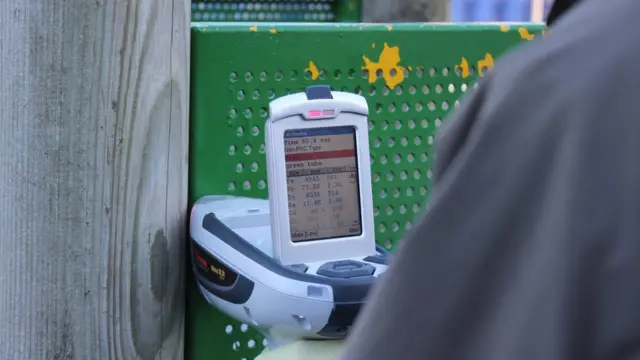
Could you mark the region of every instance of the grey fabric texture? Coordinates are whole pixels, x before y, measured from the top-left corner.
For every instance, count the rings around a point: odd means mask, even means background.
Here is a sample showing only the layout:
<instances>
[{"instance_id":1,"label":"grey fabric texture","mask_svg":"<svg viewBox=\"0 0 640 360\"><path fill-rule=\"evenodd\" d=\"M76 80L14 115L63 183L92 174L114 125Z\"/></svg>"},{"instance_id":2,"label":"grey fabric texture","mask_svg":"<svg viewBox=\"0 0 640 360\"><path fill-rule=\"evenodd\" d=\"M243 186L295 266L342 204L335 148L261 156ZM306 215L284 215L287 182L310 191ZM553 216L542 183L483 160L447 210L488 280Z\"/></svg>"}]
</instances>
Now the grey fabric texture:
<instances>
[{"instance_id":1,"label":"grey fabric texture","mask_svg":"<svg viewBox=\"0 0 640 360\"><path fill-rule=\"evenodd\" d=\"M400 244L388 273L374 288L348 340L341 360L640 360L640 65L640 2L631 0L588 0L580 4L562 17L544 40L530 42L502 57L448 122L437 138L435 177L430 201L424 216Z\"/></svg>"}]
</instances>

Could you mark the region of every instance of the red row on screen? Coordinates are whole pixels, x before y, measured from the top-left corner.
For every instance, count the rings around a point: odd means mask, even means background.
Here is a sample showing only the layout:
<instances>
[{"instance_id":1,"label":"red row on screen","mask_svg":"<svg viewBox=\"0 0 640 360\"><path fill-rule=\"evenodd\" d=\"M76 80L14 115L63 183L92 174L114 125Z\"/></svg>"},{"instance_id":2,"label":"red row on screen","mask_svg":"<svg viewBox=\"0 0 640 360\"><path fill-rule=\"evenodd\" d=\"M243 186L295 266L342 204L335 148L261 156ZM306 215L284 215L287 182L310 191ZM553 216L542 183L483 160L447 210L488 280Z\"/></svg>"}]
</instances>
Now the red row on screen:
<instances>
[{"instance_id":1,"label":"red row on screen","mask_svg":"<svg viewBox=\"0 0 640 360\"><path fill-rule=\"evenodd\" d=\"M355 149L346 149L344 150L340 150L326 151L305 153L291 154L285 155L285 161L289 162L316 160L336 158L355 157L356 153Z\"/></svg>"}]
</instances>

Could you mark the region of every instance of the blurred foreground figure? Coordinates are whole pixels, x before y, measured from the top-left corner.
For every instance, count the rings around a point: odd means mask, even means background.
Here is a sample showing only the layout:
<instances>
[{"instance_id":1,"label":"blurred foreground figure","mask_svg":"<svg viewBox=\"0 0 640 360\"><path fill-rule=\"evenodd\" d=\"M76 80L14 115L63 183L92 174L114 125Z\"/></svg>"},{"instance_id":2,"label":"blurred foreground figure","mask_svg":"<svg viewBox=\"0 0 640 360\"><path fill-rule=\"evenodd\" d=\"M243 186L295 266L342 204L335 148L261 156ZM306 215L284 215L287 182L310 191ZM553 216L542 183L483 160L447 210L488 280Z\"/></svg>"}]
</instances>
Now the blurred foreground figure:
<instances>
[{"instance_id":1,"label":"blurred foreground figure","mask_svg":"<svg viewBox=\"0 0 640 360\"><path fill-rule=\"evenodd\" d=\"M434 187L426 215L401 243L392 267L374 290L349 339L342 360L640 360L640 29L640 0L583 0L558 17L546 39L533 42L504 57L449 121L438 142Z\"/></svg>"}]
</instances>

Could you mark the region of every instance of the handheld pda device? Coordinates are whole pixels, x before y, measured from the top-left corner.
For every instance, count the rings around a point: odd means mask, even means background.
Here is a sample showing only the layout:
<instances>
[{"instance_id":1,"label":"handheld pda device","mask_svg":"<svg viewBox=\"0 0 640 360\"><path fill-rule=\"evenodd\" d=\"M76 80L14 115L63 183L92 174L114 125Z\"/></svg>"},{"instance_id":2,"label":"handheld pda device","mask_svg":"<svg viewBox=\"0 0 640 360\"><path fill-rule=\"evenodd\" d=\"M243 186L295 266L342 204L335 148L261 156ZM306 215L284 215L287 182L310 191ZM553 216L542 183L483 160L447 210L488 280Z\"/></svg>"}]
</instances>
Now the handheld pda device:
<instances>
[{"instance_id":1,"label":"handheld pda device","mask_svg":"<svg viewBox=\"0 0 640 360\"><path fill-rule=\"evenodd\" d=\"M301 262L308 262L373 255L375 251L373 210L368 133L368 108L366 100L362 96L344 92L331 91L328 86L310 86L305 92L285 96L272 101L270 105L270 116L265 126L265 145L268 175L269 200L272 217L273 256L285 265Z\"/></svg>"},{"instance_id":2,"label":"handheld pda device","mask_svg":"<svg viewBox=\"0 0 640 360\"><path fill-rule=\"evenodd\" d=\"M286 96L271 102L271 116L265 128L269 199L256 199L233 196L204 196L193 205L190 217L190 251L195 278L201 293L208 303L230 316L256 328L264 334L271 349L303 339L341 339L347 335L368 295L371 288L386 271L391 256L384 248L375 245L367 131L367 105L365 99L356 95L332 91L327 87L309 87L305 93Z\"/></svg>"}]
</instances>

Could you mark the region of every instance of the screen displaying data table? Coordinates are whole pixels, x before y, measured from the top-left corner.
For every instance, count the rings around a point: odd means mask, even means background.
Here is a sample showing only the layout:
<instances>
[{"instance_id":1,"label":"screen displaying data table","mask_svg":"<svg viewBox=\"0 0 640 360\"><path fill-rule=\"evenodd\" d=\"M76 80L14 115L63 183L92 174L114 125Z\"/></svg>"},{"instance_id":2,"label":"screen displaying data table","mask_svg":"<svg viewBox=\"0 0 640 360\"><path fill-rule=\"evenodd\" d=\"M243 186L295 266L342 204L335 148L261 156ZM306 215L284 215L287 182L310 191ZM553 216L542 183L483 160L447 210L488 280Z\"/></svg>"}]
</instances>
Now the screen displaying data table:
<instances>
[{"instance_id":1,"label":"screen displaying data table","mask_svg":"<svg viewBox=\"0 0 640 360\"><path fill-rule=\"evenodd\" d=\"M299 242L360 235L362 233L356 134L355 129L350 127L341 127L287 130L284 135L289 217L291 241Z\"/></svg>"}]
</instances>

